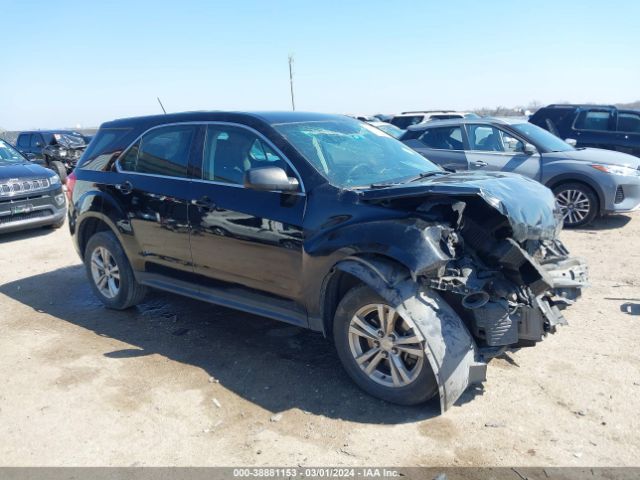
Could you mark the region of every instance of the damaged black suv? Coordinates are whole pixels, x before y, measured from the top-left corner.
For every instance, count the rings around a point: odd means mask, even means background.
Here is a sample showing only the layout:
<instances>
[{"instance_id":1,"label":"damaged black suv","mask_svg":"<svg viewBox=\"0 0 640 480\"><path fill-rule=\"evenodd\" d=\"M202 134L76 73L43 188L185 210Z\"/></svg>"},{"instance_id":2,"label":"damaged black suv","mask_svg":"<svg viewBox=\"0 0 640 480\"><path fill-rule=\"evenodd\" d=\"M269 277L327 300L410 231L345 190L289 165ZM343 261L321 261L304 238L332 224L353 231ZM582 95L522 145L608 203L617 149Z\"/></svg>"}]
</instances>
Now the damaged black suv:
<instances>
[{"instance_id":1,"label":"damaged black suv","mask_svg":"<svg viewBox=\"0 0 640 480\"><path fill-rule=\"evenodd\" d=\"M79 132L68 130L60 130L42 131L21 132L17 138L16 147L23 155L33 162L38 163L51 169L57 173L63 183L66 181L67 176L75 167L78 160L84 151L87 145L86 138Z\"/></svg>"},{"instance_id":2,"label":"damaged black suv","mask_svg":"<svg viewBox=\"0 0 640 480\"><path fill-rule=\"evenodd\" d=\"M417 404L438 394L443 411L453 404L469 385L484 380L487 360L508 349L531 346L565 322L560 311L578 299L588 277L585 262L571 257L558 238L562 222L551 191L534 181L508 173L448 173L380 130L344 116L303 113L197 112L117 120L103 124L68 181L73 201L69 208L69 226L94 292L108 308L123 309L141 302L148 286L313 329L331 337L346 371L360 387L379 398L402 404Z\"/></svg>"}]
</instances>

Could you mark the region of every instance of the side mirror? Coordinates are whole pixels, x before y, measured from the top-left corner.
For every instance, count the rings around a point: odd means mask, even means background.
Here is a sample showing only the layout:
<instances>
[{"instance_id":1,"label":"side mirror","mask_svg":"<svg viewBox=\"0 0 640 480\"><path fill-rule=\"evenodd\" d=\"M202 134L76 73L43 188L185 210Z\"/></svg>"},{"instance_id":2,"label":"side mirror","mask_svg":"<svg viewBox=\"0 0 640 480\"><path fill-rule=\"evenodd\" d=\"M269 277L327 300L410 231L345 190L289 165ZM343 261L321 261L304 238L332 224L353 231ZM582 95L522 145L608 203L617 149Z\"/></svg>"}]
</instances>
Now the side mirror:
<instances>
[{"instance_id":1,"label":"side mirror","mask_svg":"<svg viewBox=\"0 0 640 480\"><path fill-rule=\"evenodd\" d=\"M523 153L527 155L533 155L537 153L537 150L535 146L529 143L525 143L523 147Z\"/></svg>"},{"instance_id":2,"label":"side mirror","mask_svg":"<svg viewBox=\"0 0 640 480\"><path fill-rule=\"evenodd\" d=\"M40 148L44 145L40 142L36 142L35 146L39 148Z\"/></svg>"},{"instance_id":3,"label":"side mirror","mask_svg":"<svg viewBox=\"0 0 640 480\"><path fill-rule=\"evenodd\" d=\"M568 144L573 147L575 147L577 144L577 140L572 138L566 138L565 141Z\"/></svg>"},{"instance_id":4,"label":"side mirror","mask_svg":"<svg viewBox=\"0 0 640 480\"><path fill-rule=\"evenodd\" d=\"M286 173L282 168L273 166L261 167L253 168L245 172L244 177L244 187L260 191L299 191L299 183L297 179L288 177Z\"/></svg>"}]
</instances>

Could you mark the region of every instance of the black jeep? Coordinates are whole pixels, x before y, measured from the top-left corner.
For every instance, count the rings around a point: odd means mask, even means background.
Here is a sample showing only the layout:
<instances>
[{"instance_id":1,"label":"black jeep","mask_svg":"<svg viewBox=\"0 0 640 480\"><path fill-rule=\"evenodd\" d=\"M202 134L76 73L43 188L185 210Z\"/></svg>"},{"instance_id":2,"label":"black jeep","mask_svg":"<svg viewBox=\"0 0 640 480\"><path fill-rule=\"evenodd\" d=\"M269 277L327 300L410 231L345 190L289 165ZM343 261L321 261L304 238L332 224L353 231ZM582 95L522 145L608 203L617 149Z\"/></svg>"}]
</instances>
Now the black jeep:
<instances>
[{"instance_id":1,"label":"black jeep","mask_svg":"<svg viewBox=\"0 0 640 480\"><path fill-rule=\"evenodd\" d=\"M439 394L442 410L450 407L470 384L484 380L487 360L509 349L532 346L565 321L560 311L577 300L586 281L586 264L570 256L558 238L562 222L551 191L534 181L509 173L448 173L379 129L343 116L303 113L245 113L197 112L117 120L103 124L67 183L73 198L69 213L70 230L95 294L110 308L123 309L141 302L148 287L169 291L317 330L332 338L347 373L367 392L394 403L416 404Z\"/></svg>"},{"instance_id":2,"label":"black jeep","mask_svg":"<svg viewBox=\"0 0 640 480\"><path fill-rule=\"evenodd\" d=\"M86 148L87 144L86 138L78 132L67 130L52 130L48 131L39 131L21 132L17 139L16 146L21 153L31 161L41 164L55 171L59 176L63 184L66 180L67 176L75 167L77 162Z\"/></svg>"}]
</instances>

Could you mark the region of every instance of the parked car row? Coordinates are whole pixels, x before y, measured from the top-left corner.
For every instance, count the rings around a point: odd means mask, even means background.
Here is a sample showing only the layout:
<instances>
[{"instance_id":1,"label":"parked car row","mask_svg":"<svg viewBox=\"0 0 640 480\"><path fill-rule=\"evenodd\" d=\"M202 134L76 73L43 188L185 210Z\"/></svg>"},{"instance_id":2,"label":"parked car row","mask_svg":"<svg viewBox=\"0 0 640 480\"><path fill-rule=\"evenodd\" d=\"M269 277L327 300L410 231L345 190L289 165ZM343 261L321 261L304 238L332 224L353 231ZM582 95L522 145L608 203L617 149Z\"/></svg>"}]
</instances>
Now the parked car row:
<instances>
[{"instance_id":1,"label":"parked car row","mask_svg":"<svg viewBox=\"0 0 640 480\"><path fill-rule=\"evenodd\" d=\"M444 168L454 171L481 169L514 172L533 178L552 189L562 212L566 227L584 227L600 215L630 212L640 207L640 160L635 156L640 156L640 112L608 106L554 104L540 109L529 119L505 119L483 118L468 112L442 111L404 112L394 116L386 123L367 120L385 131L392 125L402 127L402 134L396 131L389 133Z\"/></svg>"}]
</instances>

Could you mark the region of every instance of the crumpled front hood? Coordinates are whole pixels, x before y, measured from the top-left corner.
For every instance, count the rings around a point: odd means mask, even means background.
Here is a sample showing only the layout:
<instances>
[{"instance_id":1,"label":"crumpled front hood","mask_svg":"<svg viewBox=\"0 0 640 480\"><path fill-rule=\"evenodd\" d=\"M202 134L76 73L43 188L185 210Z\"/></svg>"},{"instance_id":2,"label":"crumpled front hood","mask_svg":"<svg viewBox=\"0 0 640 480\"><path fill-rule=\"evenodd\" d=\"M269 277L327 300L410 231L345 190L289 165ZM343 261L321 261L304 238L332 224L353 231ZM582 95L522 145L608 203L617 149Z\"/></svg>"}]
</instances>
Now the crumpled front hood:
<instances>
[{"instance_id":1,"label":"crumpled front hood","mask_svg":"<svg viewBox=\"0 0 640 480\"><path fill-rule=\"evenodd\" d=\"M579 149L560 152L543 153L543 157L546 159L556 158L560 160L567 159L582 161L590 163L596 163L614 165L625 166L637 169L640 167L640 159L632 155L604 149L590 148L583 148Z\"/></svg>"},{"instance_id":2,"label":"crumpled front hood","mask_svg":"<svg viewBox=\"0 0 640 480\"><path fill-rule=\"evenodd\" d=\"M48 178L53 174L52 171L36 164L27 163L15 164L0 163L0 182L10 179L14 179L18 178L22 179L31 178Z\"/></svg>"},{"instance_id":3,"label":"crumpled front hood","mask_svg":"<svg viewBox=\"0 0 640 480\"><path fill-rule=\"evenodd\" d=\"M377 189L368 189L359 192L363 201L380 201L414 197L451 196L463 197L472 196L479 196L489 205L507 218L512 229L514 241L521 242L529 239L540 240L549 240L557 237L562 227L562 219L553 195L549 189L535 181L516 174L501 172L461 172L427 178L420 181Z\"/></svg>"}]
</instances>

